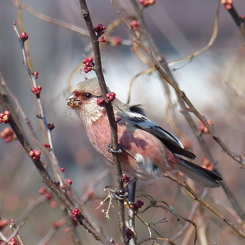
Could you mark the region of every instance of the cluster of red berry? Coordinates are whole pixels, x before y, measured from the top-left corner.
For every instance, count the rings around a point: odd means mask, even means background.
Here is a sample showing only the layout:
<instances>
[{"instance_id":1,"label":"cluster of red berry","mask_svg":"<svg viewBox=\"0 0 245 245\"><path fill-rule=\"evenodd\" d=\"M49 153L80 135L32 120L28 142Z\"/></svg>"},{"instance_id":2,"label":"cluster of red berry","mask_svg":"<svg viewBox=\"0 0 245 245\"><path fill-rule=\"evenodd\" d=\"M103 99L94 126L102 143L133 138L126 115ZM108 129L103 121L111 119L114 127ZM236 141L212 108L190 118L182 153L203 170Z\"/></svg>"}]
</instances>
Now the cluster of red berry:
<instances>
[{"instance_id":1,"label":"cluster of red berry","mask_svg":"<svg viewBox=\"0 0 245 245\"><path fill-rule=\"evenodd\" d=\"M94 26L94 31L97 33L98 37L99 37L104 34L104 33L106 29L106 27L102 24L98 24L95 28Z\"/></svg>"},{"instance_id":2,"label":"cluster of red berry","mask_svg":"<svg viewBox=\"0 0 245 245\"><path fill-rule=\"evenodd\" d=\"M41 93L42 87L43 86L36 86L38 87L33 87L31 90L31 92L35 94L35 95L39 95Z\"/></svg>"},{"instance_id":3,"label":"cluster of red berry","mask_svg":"<svg viewBox=\"0 0 245 245\"><path fill-rule=\"evenodd\" d=\"M71 211L73 219L76 220L78 219L76 219L77 217L77 216L81 214L80 210L77 208L73 210L72 209L72 213Z\"/></svg>"},{"instance_id":4,"label":"cluster of red berry","mask_svg":"<svg viewBox=\"0 0 245 245\"><path fill-rule=\"evenodd\" d=\"M84 72L87 73L93 69L94 65L93 58L92 57L88 57L83 60L84 68Z\"/></svg>"},{"instance_id":5,"label":"cluster of red berry","mask_svg":"<svg viewBox=\"0 0 245 245\"><path fill-rule=\"evenodd\" d=\"M116 95L114 92L111 92L106 94L107 100L107 102L111 102L115 99ZM99 97L98 99L97 97L97 104L102 107L103 105L104 107L104 102L105 102L104 98Z\"/></svg>"},{"instance_id":6,"label":"cluster of red berry","mask_svg":"<svg viewBox=\"0 0 245 245\"><path fill-rule=\"evenodd\" d=\"M41 151L37 150L32 150L29 152L29 156L34 160L39 160L41 155Z\"/></svg>"}]
</instances>

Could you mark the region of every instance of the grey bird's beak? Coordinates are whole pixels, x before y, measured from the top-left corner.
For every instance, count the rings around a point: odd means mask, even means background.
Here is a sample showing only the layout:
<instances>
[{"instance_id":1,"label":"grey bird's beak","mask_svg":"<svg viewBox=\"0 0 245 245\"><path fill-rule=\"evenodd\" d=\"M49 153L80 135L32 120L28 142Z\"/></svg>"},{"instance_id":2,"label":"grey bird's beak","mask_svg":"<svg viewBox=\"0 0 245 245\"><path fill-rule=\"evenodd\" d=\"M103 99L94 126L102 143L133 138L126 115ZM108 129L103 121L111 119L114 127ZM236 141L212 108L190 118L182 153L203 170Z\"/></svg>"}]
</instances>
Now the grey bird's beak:
<instances>
[{"instance_id":1,"label":"grey bird's beak","mask_svg":"<svg viewBox=\"0 0 245 245\"><path fill-rule=\"evenodd\" d=\"M79 99L73 94L72 94L65 100L68 100L67 105L69 107L72 109L77 109L75 108L79 107L80 103L81 103Z\"/></svg>"}]
</instances>

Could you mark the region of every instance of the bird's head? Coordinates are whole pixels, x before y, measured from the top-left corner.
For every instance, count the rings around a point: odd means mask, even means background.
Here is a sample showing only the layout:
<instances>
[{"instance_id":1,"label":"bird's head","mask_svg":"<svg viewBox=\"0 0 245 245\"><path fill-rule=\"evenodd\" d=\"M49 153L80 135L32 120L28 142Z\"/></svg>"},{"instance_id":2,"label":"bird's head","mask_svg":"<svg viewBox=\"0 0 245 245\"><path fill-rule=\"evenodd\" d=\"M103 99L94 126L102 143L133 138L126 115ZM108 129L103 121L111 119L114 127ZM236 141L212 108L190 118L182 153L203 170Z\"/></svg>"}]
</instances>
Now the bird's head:
<instances>
[{"instance_id":1,"label":"bird's head","mask_svg":"<svg viewBox=\"0 0 245 245\"><path fill-rule=\"evenodd\" d=\"M78 112L80 116L85 122L90 124L90 123L94 122L100 118L105 112L105 108L98 105L96 100L102 96L99 84L97 78L91 78L93 79L88 79L84 81L77 84L73 92L72 91L72 95L67 98L68 102L67 104L70 108L74 109Z\"/></svg>"}]
</instances>

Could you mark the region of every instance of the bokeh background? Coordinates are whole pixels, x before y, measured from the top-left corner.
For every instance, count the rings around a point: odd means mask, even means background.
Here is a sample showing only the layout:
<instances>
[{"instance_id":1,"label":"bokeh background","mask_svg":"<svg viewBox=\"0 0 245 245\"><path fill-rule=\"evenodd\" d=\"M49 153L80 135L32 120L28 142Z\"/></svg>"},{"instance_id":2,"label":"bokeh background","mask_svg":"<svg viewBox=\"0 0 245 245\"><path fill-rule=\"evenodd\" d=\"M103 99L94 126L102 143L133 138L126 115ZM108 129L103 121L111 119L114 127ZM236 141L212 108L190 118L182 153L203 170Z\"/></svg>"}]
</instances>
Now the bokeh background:
<instances>
[{"instance_id":1,"label":"bokeh background","mask_svg":"<svg viewBox=\"0 0 245 245\"><path fill-rule=\"evenodd\" d=\"M25 29L28 34L31 54L34 70L39 72L38 85L42 86L42 100L48 121L56 125L52 133L56 152L60 166L66 168L65 176L73 181L73 187L81 199L93 182L106 168L104 161L95 151L88 140L85 131L75 114L66 105L66 98L69 94L68 83L69 76L75 68L91 51L90 41L88 37L42 20L23 9L23 21ZM245 81L244 41L227 11L221 6L219 14L219 30L217 38L210 49L188 63L183 61L170 68L176 69L173 73L181 88L201 113L214 122L215 131L230 149L243 156L245 143L244 116L244 98L235 94L227 83L235 85L241 93L245 93L244 79ZM168 62L184 57L205 46L211 37L218 1L174 0L158 0L156 4L148 8L144 12L147 27L158 47ZM6 144L0 139L0 215L2 219L18 219L30 203L38 198L38 191L42 185L42 179L18 142L11 142ZM13 1L0 1L0 70L7 84L20 103L42 141L39 122L36 117L37 111L25 68L22 64L21 50L15 33L12 27L13 22L17 21L17 11ZM127 46L120 45L115 47L108 45L102 52L103 69L107 83L122 101L126 101L129 81L146 67ZM149 117L163 127L172 131L166 120L166 98L157 76L153 74L140 76L133 85L130 102L143 104ZM222 174L241 206L245 207L244 180L244 172L214 141L208 134L205 138ZM26 0L22 2L30 6L38 12L85 29L85 24L81 16L79 1L53 0ZM55 221L62 217L60 209L51 209L49 203L45 203L30 215L20 233L26 244L39 243ZM186 198L177 185L166 179L160 179L151 186L143 189L143 193L149 193L157 199L165 201L176 208L181 215L187 217L192 204L191 199ZM244 240L211 214L206 211L205 216L210 224L209 231L210 244L244 244ZM119 17L110 2L105 0L89 0L88 4L94 25L102 23L106 26ZM157 227L165 237L171 237L184 225L171 215L162 210L155 210L142 216L148 222L158 222L160 217L168 219ZM115 209L111 211L112 221L107 221L100 209L95 210L102 199L97 198L88 202L88 208L110 236L115 237L117 233ZM195 138L180 112L176 106L178 126L188 136L199 165L204 156ZM61 229L47 244L69 244L70 236ZM220 187L209 191L209 202L214 197L230 207L229 201ZM103 186L114 184L113 178L109 176L95 187L95 197L104 197ZM131 40L131 35L123 23L113 34L127 40ZM244 0L235 0L234 5L241 16L245 13ZM80 226L79 233L88 244L97 244ZM84 78L78 71L72 80L73 86ZM129 1L122 1L126 9L134 16L134 11ZM138 230L140 238L146 236L146 227ZM21 120L31 142L35 146L23 119ZM180 237L175 244L190 244ZM232 216L228 217L235 222L240 221ZM93 77L95 73L91 72L87 77ZM6 125L0 125L1 132ZM177 102L173 94L172 99ZM48 167L51 174L52 169Z\"/></svg>"}]
</instances>

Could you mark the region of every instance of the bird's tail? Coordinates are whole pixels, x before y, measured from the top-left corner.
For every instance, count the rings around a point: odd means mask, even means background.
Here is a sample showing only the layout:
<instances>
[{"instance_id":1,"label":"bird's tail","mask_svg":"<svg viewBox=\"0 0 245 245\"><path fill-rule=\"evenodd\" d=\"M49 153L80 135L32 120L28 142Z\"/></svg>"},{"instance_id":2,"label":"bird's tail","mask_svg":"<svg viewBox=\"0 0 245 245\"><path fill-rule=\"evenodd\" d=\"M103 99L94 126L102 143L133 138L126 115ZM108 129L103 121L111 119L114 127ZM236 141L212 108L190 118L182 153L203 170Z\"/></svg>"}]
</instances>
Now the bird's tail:
<instances>
[{"instance_id":1,"label":"bird's tail","mask_svg":"<svg viewBox=\"0 0 245 245\"><path fill-rule=\"evenodd\" d=\"M216 173L201 167L200 166L183 159L178 157L179 161L179 171L180 171L186 175L189 178L196 182L202 186L212 188L219 187L220 185L219 181L222 181L222 177L218 174Z\"/></svg>"}]
</instances>

